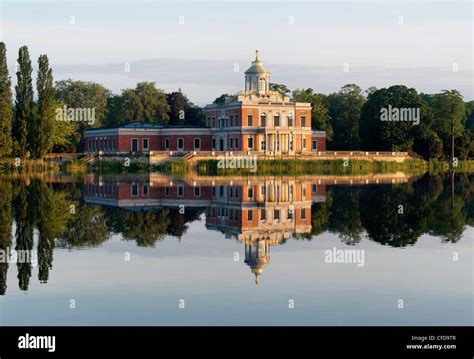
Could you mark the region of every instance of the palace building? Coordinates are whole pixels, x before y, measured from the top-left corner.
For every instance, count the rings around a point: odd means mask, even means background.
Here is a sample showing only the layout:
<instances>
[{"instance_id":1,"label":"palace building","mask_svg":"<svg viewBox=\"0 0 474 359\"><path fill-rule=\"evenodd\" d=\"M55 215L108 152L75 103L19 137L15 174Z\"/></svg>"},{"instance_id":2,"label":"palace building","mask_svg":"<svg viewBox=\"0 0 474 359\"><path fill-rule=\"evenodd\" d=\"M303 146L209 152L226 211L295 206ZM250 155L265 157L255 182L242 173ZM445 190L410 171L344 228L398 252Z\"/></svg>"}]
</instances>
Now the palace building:
<instances>
[{"instance_id":1,"label":"palace building","mask_svg":"<svg viewBox=\"0 0 474 359\"><path fill-rule=\"evenodd\" d=\"M292 101L288 96L270 89L270 75L259 58L257 50L255 59L245 73L245 90L235 95L226 97L224 102L205 106L205 127L185 126L164 126L134 122L118 128L108 128L92 129L85 131L84 153L110 155L137 154L147 155L162 152L179 154L193 152L217 152L226 151L285 156L322 151L326 150L326 135L324 131L315 131L311 129L311 104Z\"/></svg>"}]
</instances>

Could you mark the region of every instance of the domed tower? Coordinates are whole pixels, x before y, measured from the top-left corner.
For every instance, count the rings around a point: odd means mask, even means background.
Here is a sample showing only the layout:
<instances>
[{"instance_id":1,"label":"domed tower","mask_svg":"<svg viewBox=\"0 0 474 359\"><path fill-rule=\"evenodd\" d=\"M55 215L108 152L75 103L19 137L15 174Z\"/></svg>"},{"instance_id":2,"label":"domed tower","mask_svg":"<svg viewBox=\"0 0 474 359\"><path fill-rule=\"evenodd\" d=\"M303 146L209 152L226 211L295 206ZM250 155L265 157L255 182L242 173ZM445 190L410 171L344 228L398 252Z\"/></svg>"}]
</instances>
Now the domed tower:
<instances>
[{"instance_id":1,"label":"domed tower","mask_svg":"<svg viewBox=\"0 0 474 359\"><path fill-rule=\"evenodd\" d=\"M259 276L262 274L264 266L268 264L270 260L270 250L269 252L270 243L264 239L258 239L255 241L249 241L245 243L245 263L250 267L251 271L255 276L255 283L258 284L259 282Z\"/></svg>"},{"instance_id":2,"label":"domed tower","mask_svg":"<svg viewBox=\"0 0 474 359\"><path fill-rule=\"evenodd\" d=\"M264 68L263 64L259 59L259 52L260 51L256 50L256 57L252 64L250 68L245 71L245 92L253 92L259 95L268 95L270 90L270 73Z\"/></svg>"}]
</instances>

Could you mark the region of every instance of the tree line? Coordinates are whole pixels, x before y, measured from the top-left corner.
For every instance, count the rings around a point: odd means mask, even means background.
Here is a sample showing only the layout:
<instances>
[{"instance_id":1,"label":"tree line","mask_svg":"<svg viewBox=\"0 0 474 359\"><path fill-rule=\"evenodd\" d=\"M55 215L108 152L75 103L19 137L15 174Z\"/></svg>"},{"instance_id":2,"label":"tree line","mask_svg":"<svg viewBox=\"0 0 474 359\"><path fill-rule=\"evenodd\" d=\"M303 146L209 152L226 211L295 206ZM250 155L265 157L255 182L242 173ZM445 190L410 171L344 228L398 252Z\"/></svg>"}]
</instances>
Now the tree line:
<instances>
[{"instance_id":1,"label":"tree line","mask_svg":"<svg viewBox=\"0 0 474 359\"><path fill-rule=\"evenodd\" d=\"M461 94L455 90L444 90L440 93L434 94L417 93L415 89L400 85L377 89L373 87L365 91L355 84L349 84L342 87L340 91L328 95L317 93L312 89L296 89L292 94L295 101L312 103L312 128L325 130L327 134L327 148L333 150L404 151L414 151L425 158L448 159L455 157L462 159L474 158L474 101L464 102ZM419 121L382 121L383 109L397 109L417 109L419 113Z\"/></svg>"},{"instance_id":2,"label":"tree line","mask_svg":"<svg viewBox=\"0 0 474 359\"><path fill-rule=\"evenodd\" d=\"M49 152L77 152L82 150L83 131L88 128L115 127L132 122L150 123L164 125L204 125L204 113L202 109L191 102L180 90L169 93L157 88L154 82L139 82L134 89L125 89L119 94L114 94L102 85L93 82L75 81L70 79L53 82L53 74L47 55L41 55L38 59L38 68L36 80L36 97L33 87L33 68L28 49L25 45L18 50L15 93L14 101L11 86L11 79L7 66L6 45L0 41L0 157L42 158ZM78 110L93 109L93 119L74 118L74 112Z\"/></svg>"}]
</instances>

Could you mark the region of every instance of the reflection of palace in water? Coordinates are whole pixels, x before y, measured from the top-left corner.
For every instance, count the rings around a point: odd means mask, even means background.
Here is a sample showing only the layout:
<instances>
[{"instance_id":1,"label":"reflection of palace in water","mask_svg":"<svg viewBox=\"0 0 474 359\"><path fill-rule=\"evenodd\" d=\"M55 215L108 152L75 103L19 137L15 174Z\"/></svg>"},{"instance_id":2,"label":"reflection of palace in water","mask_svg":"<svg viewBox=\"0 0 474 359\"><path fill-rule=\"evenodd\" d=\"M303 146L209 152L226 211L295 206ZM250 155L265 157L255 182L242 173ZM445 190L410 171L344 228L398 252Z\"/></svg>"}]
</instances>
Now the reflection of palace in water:
<instances>
[{"instance_id":1,"label":"reflection of palace in water","mask_svg":"<svg viewBox=\"0 0 474 359\"><path fill-rule=\"evenodd\" d=\"M168 177L138 176L134 178L106 177L89 177L85 179L84 192L86 203L119 207L130 210L144 210L156 208L205 208L206 218L206 227L224 233L227 238L235 238L245 245L245 262L254 274L257 283L265 265L270 262L270 246L283 243L293 235L311 232L311 206L313 202L325 202L326 186L315 180L291 177L265 177L234 180L230 179L210 180L174 180Z\"/></svg>"}]
</instances>

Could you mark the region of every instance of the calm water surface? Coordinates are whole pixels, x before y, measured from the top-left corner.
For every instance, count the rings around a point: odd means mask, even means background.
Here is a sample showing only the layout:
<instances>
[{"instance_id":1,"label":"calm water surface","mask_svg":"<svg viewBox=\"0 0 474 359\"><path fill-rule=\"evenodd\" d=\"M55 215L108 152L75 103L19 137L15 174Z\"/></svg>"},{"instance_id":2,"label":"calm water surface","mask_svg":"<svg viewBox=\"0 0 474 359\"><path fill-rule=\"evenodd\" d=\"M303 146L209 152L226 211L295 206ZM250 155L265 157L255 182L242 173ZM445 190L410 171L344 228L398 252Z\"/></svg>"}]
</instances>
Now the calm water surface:
<instances>
[{"instance_id":1,"label":"calm water surface","mask_svg":"<svg viewBox=\"0 0 474 359\"><path fill-rule=\"evenodd\" d=\"M67 177L34 179L0 178L0 248L4 259L0 266L0 325L388 325L473 325L474 177L465 175L412 178L401 176L372 176L361 178L293 177L227 178L171 178L159 175L121 176L87 176L75 179Z\"/></svg>"}]
</instances>

